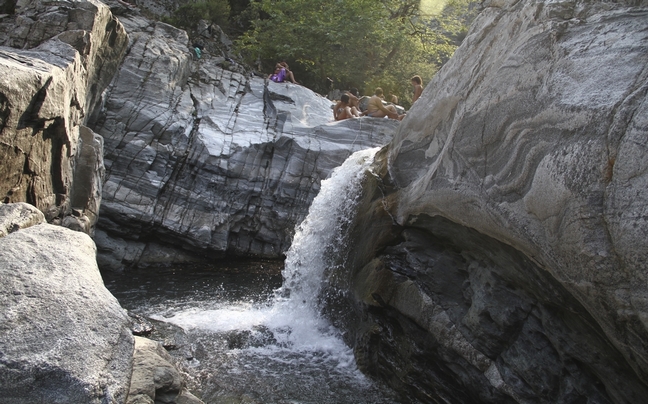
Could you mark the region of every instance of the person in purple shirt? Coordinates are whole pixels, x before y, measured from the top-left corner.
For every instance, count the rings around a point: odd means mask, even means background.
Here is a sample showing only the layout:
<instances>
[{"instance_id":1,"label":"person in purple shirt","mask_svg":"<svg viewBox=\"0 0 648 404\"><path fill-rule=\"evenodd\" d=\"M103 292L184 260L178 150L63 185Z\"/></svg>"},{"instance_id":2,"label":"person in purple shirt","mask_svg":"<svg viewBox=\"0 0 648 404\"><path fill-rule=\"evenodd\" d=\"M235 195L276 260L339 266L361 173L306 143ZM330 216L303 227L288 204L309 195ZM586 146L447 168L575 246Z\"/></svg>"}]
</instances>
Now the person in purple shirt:
<instances>
[{"instance_id":1,"label":"person in purple shirt","mask_svg":"<svg viewBox=\"0 0 648 404\"><path fill-rule=\"evenodd\" d=\"M292 83L297 84L297 82L295 81L293 73L290 71L286 62L280 62L276 64L274 73L270 74L268 78L273 81L279 83L284 82L288 77Z\"/></svg>"}]
</instances>

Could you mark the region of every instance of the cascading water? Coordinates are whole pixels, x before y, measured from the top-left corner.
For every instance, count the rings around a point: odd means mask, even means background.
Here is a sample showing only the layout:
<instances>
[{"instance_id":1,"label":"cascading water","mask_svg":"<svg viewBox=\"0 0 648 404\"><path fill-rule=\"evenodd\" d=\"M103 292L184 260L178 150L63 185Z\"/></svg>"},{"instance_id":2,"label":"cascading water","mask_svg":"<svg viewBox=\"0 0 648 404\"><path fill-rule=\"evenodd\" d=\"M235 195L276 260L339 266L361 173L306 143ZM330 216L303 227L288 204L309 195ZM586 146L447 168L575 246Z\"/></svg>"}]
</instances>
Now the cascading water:
<instances>
[{"instance_id":1,"label":"cascading water","mask_svg":"<svg viewBox=\"0 0 648 404\"><path fill-rule=\"evenodd\" d=\"M286 256L282 287L278 289L273 307L276 312L288 314L293 322L290 328L294 334L292 342L298 344L305 343L319 331L320 336L335 335L328 322L322 318L318 299L326 276L344 249L345 228L352 218L361 192L361 183L378 148L358 151L347 159L343 165L334 170L330 178L322 182L321 190L311 205L308 216L297 228L291 247Z\"/></svg>"},{"instance_id":2,"label":"cascading water","mask_svg":"<svg viewBox=\"0 0 648 404\"><path fill-rule=\"evenodd\" d=\"M194 349L204 352L188 361L189 373L194 369L194 382L206 402L311 403L392 403L396 401L390 392L368 380L357 369L351 349L344 344L340 334L320 312L319 297L325 277L334 261L343 252L345 228L354 212L361 189L362 181L377 149L370 149L355 153L326 180L321 183L321 190L311 205L307 218L298 226L282 272L284 285L270 293L228 299L223 297L228 286L223 284L221 292L210 298L200 293L195 300L184 298L177 302L166 301L149 307L144 314L155 319L180 326L192 336Z\"/></svg>"}]
</instances>

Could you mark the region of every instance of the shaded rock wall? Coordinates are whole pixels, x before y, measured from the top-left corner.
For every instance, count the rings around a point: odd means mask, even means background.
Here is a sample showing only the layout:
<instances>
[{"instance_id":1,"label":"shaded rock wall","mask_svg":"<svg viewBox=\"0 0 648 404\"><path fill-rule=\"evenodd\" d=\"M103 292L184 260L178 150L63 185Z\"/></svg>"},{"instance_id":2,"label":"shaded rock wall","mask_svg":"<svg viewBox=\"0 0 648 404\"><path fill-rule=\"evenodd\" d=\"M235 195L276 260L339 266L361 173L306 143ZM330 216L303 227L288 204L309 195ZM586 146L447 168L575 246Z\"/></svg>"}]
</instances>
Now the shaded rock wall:
<instances>
[{"instance_id":1,"label":"shaded rock wall","mask_svg":"<svg viewBox=\"0 0 648 404\"><path fill-rule=\"evenodd\" d=\"M332 123L331 102L303 87L290 84L266 83L263 79L245 74L245 69L228 61L228 70L223 69L224 57L207 54L198 61L189 51L187 33L162 23L153 23L133 13L121 18L132 40L125 61L108 90L102 112L93 128L105 138L106 179L97 240L100 264L105 268L120 269L125 266L198 260L206 256L229 254L279 257L288 248L295 224L304 218L310 203L319 189L319 182L356 150L388 143L398 123L391 121L366 118Z\"/></svg>"},{"instance_id":2,"label":"shaded rock wall","mask_svg":"<svg viewBox=\"0 0 648 404\"><path fill-rule=\"evenodd\" d=\"M352 269L345 281L351 288L353 341L361 365L424 402L640 402L648 395L647 304L648 244L646 215L648 114L648 6L647 2L515 1L487 1L462 46L424 91L423 97L413 107L392 141L376 161L383 182L369 181L367 200L357 220L349 262Z\"/></svg>"},{"instance_id":3,"label":"shaded rock wall","mask_svg":"<svg viewBox=\"0 0 648 404\"><path fill-rule=\"evenodd\" d=\"M5 203L23 201L32 204L45 213L46 220L59 224L68 217L66 224L91 234L95 222L100 198L101 176L101 142L89 133L83 140L80 135L81 129L116 70L125 49L126 35L122 27L103 3L90 0L70 3L17 2L11 13L0 18L0 116L0 193ZM74 183L76 165L91 161L88 169L98 173L94 176L89 176L76 190Z\"/></svg>"}]
</instances>

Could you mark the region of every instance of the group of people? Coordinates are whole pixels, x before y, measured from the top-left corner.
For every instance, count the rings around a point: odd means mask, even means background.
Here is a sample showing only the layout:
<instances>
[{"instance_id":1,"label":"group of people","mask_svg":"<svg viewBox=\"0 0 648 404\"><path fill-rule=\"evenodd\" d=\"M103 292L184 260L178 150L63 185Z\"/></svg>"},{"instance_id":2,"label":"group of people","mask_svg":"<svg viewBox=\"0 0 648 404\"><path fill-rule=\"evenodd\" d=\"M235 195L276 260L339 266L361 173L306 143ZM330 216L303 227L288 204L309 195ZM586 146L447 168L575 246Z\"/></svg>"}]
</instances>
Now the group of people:
<instances>
[{"instance_id":1,"label":"group of people","mask_svg":"<svg viewBox=\"0 0 648 404\"><path fill-rule=\"evenodd\" d=\"M365 110L361 111L359 103L359 94L357 89L352 89L341 96L340 101L333 107L333 112L335 120L341 120L364 116L379 118L387 117L391 119L402 120L406 114L399 114L396 108L393 104L397 104L397 98L394 94L391 97L392 104L384 105L384 95L382 87L377 87L368 102ZM269 80L279 83L289 80L293 83L297 84L293 73L286 62L278 62L275 66L275 71L268 76ZM416 75L411 78L411 82L414 89L413 104L420 97L423 89L421 76Z\"/></svg>"},{"instance_id":2,"label":"group of people","mask_svg":"<svg viewBox=\"0 0 648 404\"><path fill-rule=\"evenodd\" d=\"M396 108L393 104L384 105L384 95L382 87L376 87L374 94L368 101L366 110L361 111L359 107L359 101L357 89L353 89L342 95L339 102L334 106L333 111L335 120L340 120L364 116L379 118L387 117L391 119L402 120L406 114L399 114ZM414 89L413 104L420 97L423 90L422 81L421 77L417 75L411 78L411 82ZM395 103L394 100L392 95L392 102Z\"/></svg>"}]
</instances>

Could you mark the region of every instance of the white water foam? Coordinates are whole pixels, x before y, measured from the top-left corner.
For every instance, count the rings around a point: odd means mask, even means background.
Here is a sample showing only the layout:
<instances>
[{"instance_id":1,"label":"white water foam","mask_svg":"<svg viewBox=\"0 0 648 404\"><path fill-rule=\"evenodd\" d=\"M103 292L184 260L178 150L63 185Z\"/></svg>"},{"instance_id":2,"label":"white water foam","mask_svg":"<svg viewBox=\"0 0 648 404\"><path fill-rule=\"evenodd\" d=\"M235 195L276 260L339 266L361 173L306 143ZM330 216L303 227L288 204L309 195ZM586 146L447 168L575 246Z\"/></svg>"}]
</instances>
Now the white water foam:
<instances>
[{"instance_id":1,"label":"white water foam","mask_svg":"<svg viewBox=\"0 0 648 404\"><path fill-rule=\"evenodd\" d=\"M320 191L310 207L308 216L298 227L286 259L283 274L284 282L270 302L252 303L224 303L222 307L206 309L195 308L174 312L161 313L151 317L189 329L197 329L218 333L237 331L259 332L259 328L272 332L272 343L246 349L262 354L272 354L280 350L296 352L318 352L334 356L338 367L355 367L352 350L343 343L337 330L321 315L318 300L324 278L333 261L341 251L344 243L344 228L352 215L361 191L362 180L378 148L356 152L339 167L335 169L330 177L322 182Z\"/></svg>"}]
</instances>

